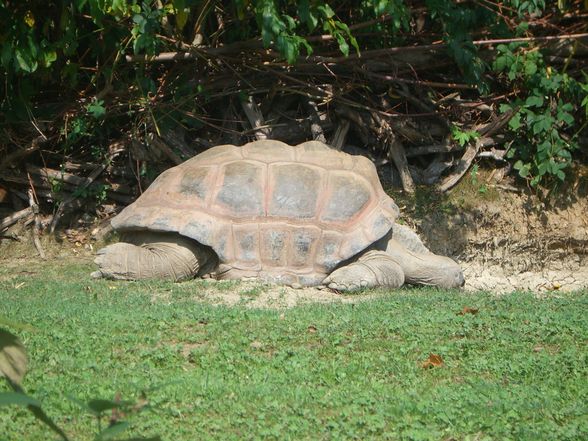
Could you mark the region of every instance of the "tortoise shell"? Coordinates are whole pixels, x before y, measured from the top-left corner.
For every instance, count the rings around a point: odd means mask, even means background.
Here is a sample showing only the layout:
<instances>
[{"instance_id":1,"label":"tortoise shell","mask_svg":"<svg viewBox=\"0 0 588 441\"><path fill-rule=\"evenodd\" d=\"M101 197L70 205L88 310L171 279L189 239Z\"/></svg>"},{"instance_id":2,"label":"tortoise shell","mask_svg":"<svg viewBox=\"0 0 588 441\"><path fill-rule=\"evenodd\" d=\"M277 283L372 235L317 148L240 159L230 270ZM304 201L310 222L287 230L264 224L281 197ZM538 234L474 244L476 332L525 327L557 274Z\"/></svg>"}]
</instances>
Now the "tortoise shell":
<instances>
[{"instance_id":1,"label":"tortoise shell","mask_svg":"<svg viewBox=\"0 0 588 441\"><path fill-rule=\"evenodd\" d=\"M211 248L216 252L223 267L235 277L252 276L287 284L316 285L341 262L357 254L390 231L399 211L393 200L383 191L374 165L365 157L346 154L317 141L306 142L297 146L291 146L275 140L253 141L243 146L223 145L212 148L162 173L140 197L111 221L117 231L145 230L179 233Z\"/></svg>"}]
</instances>

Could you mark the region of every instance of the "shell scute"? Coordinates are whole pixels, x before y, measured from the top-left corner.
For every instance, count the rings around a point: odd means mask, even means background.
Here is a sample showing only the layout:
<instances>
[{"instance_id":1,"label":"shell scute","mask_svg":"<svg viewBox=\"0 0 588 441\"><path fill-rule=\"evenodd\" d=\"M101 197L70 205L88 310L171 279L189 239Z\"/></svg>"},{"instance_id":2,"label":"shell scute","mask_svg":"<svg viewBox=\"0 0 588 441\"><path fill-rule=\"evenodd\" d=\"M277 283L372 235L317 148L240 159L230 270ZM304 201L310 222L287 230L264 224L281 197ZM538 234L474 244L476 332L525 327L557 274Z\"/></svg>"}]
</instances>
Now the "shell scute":
<instances>
[{"instance_id":1,"label":"shell scute","mask_svg":"<svg viewBox=\"0 0 588 441\"><path fill-rule=\"evenodd\" d=\"M216 198L216 205L222 209L239 216L260 216L264 214L264 169L262 165L242 161L230 163L221 168L221 173L223 180Z\"/></svg>"},{"instance_id":2,"label":"shell scute","mask_svg":"<svg viewBox=\"0 0 588 441\"><path fill-rule=\"evenodd\" d=\"M191 168L187 168L184 171L179 184L178 192L184 196L189 198L193 197L203 201L206 199L211 190L210 176L212 171L210 167L195 167Z\"/></svg>"},{"instance_id":3,"label":"shell scute","mask_svg":"<svg viewBox=\"0 0 588 441\"><path fill-rule=\"evenodd\" d=\"M329 195L324 210L321 214L321 220L328 222L344 222L352 219L361 214L364 208L369 204L372 199L372 193L366 181L360 176L348 173L339 171L332 172L329 181Z\"/></svg>"},{"instance_id":4,"label":"shell scute","mask_svg":"<svg viewBox=\"0 0 588 441\"><path fill-rule=\"evenodd\" d=\"M288 262L289 230L284 226L272 225L261 226L260 232L261 240L261 256L262 264L275 268L286 267Z\"/></svg>"},{"instance_id":5,"label":"shell scute","mask_svg":"<svg viewBox=\"0 0 588 441\"><path fill-rule=\"evenodd\" d=\"M234 260L234 264L237 268L244 269L260 269L261 265L259 241L259 230L256 225L245 224L241 225L235 225L233 228L233 236L235 253Z\"/></svg>"},{"instance_id":6,"label":"shell scute","mask_svg":"<svg viewBox=\"0 0 588 441\"><path fill-rule=\"evenodd\" d=\"M317 211L317 203L319 194L321 190L322 174L320 169L303 164L293 163L287 163L283 164L273 165L269 166L268 190L271 194L268 209L268 216L292 218L308 219L315 218Z\"/></svg>"},{"instance_id":7,"label":"shell scute","mask_svg":"<svg viewBox=\"0 0 588 441\"><path fill-rule=\"evenodd\" d=\"M296 267L301 267L312 268L314 265L314 253L318 239L320 238L321 233L319 229L315 227L301 227L294 229L291 235L291 258L289 262L289 266Z\"/></svg>"}]
</instances>

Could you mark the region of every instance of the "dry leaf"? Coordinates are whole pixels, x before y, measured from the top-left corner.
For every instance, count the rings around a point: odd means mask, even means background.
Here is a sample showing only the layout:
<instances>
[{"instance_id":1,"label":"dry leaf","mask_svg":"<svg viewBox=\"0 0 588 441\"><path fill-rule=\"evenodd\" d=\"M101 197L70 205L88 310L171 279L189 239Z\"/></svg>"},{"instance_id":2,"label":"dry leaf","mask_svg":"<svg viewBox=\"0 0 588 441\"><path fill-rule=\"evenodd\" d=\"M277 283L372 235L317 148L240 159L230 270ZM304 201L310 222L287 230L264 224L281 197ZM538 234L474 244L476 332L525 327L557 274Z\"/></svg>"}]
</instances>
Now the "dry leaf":
<instances>
[{"instance_id":1,"label":"dry leaf","mask_svg":"<svg viewBox=\"0 0 588 441\"><path fill-rule=\"evenodd\" d=\"M423 362L421 366L423 367L421 368L427 369L441 366L445 363L444 362L441 356L437 354L431 353L428 358L428 359Z\"/></svg>"},{"instance_id":2,"label":"dry leaf","mask_svg":"<svg viewBox=\"0 0 588 441\"><path fill-rule=\"evenodd\" d=\"M6 377L13 383L20 384L27 370L28 361L27 360L26 352L21 342L16 336L5 330L0 328L0 377Z\"/></svg>"},{"instance_id":3,"label":"dry leaf","mask_svg":"<svg viewBox=\"0 0 588 441\"><path fill-rule=\"evenodd\" d=\"M0 203L6 202L8 198L8 194L7 190L0 186Z\"/></svg>"},{"instance_id":4,"label":"dry leaf","mask_svg":"<svg viewBox=\"0 0 588 441\"><path fill-rule=\"evenodd\" d=\"M308 326L307 330L309 330L307 331L311 333L315 333L317 332L317 328L313 325L309 325L311 326Z\"/></svg>"},{"instance_id":5,"label":"dry leaf","mask_svg":"<svg viewBox=\"0 0 588 441\"><path fill-rule=\"evenodd\" d=\"M474 308L468 307L467 306L463 308L462 311L458 312L457 315L463 315L470 314L475 315L477 314L479 310L478 308Z\"/></svg>"},{"instance_id":6,"label":"dry leaf","mask_svg":"<svg viewBox=\"0 0 588 441\"><path fill-rule=\"evenodd\" d=\"M256 340L250 343L250 347L253 349L259 349L263 348L263 343L260 342Z\"/></svg>"}]
</instances>

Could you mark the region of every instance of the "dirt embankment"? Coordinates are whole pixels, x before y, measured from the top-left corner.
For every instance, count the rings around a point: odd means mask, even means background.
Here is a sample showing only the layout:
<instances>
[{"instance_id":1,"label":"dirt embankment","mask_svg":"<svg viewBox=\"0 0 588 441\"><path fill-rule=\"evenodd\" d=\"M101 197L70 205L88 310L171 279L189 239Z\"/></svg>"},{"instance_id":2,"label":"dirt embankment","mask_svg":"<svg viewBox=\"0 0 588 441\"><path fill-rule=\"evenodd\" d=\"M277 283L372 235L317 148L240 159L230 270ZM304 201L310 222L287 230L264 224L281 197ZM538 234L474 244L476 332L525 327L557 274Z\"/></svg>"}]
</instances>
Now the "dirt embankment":
<instances>
[{"instance_id":1,"label":"dirt embankment","mask_svg":"<svg viewBox=\"0 0 588 441\"><path fill-rule=\"evenodd\" d=\"M467 182L444 200L426 201L422 206L407 210L406 222L412 224L434 252L451 256L461 262L466 276L466 290L488 290L496 292L509 292L515 290L549 291L554 290L573 290L588 287L588 179L582 178L566 196L551 198L551 204L543 202L536 196L525 192L516 192L473 186Z\"/></svg>"}]
</instances>

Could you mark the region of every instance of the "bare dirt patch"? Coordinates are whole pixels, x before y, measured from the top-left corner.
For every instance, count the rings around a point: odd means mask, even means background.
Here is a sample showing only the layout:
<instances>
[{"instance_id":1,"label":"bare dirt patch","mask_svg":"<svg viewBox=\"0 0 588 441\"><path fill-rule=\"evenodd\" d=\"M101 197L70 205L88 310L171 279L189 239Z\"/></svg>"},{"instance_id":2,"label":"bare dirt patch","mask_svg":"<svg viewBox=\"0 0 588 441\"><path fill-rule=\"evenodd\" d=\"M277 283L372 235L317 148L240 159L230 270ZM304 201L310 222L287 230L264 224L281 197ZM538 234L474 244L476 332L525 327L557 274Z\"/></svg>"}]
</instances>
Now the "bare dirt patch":
<instances>
[{"instance_id":1,"label":"bare dirt patch","mask_svg":"<svg viewBox=\"0 0 588 441\"><path fill-rule=\"evenodd\" d=\"M227 290L211 289L207 300L213 303L232 306L237 305L242 305L251 308L263 308L282 309L312 303L355 303L376 297L378 294L341 295L334 292L328 289L306 288L297 289L285 286L279 286L272 284L262 284L258 281L241 281L235 285L235 289Z\"/></svg>"}]
</instances>

